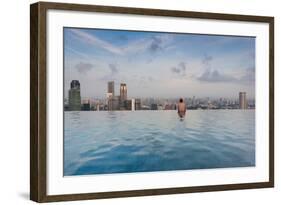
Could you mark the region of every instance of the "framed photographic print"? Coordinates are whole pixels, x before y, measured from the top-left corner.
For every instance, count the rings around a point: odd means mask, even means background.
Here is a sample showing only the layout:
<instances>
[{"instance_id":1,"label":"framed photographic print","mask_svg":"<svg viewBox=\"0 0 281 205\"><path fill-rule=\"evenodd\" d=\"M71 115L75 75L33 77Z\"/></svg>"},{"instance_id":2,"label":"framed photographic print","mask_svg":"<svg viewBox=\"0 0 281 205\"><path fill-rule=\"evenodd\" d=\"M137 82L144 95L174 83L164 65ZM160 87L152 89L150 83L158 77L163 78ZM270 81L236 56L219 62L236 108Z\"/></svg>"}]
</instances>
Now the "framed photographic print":
<instances>
[{"instance_id":1,"label":"framed photographic print","mask_svg":"<svg viewBox=\"0 0 281 205\"><path fill-rule=\"evenodd\" d=\"M269 17L150 9L39 2L31 5L30 32L31 91L30 182L30 199L39 202L44 202L168 194L274 187L274 17Z\"/></svg>"}]
</instances>

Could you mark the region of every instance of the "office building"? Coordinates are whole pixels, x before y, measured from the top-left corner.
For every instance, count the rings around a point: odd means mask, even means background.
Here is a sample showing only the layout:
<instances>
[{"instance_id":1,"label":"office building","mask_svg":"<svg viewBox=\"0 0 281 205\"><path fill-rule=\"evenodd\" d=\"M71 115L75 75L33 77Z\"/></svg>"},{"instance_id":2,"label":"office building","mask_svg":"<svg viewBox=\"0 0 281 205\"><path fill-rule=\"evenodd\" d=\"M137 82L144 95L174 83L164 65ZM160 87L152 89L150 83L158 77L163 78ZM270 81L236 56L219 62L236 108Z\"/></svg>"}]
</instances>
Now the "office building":
<instances>
[{"instance_id":1,"label":"office building","mask_svg":"<svg viewBox=\"0 0 281 205\"><path fill-rule=\"evenodd\" d=\"M120 96L115 96L108 99L108 109L109 111L120 110Z\"/></svg>"},{"instance_id":2,"label":"office building","mask_svg":"<svg viewBox=\"0 0 281 205\"><path fill-rule=\"evenodd\" d=\"M132 100L131 99L129 100L125 100L124 102L124 106L119 109L124 110L132 110Z\"/></svg>"},{"instance_id":3,"label":"office building","mask_svg":"<svg viewBox=\"0 0 281 205\"><path fill-rule=\"evenodd\" d=\"M127 100L127 87L125 83L121 83L120 86L120 100L123 101Z\"/></svg>"},{"instance_id":4,"label":"office building","mask_svg":"<svg viewBox=\"0 0 281 205\"><path fill-rule=\"evenodd\" d=\"M126 106L127 94L127 87L125 83L121 83L120 86L120 103L119 101L120 105L120 110L126 110Z\"/></svg>"},{"instance_id":5,"label":"office building","mask_svg":"<svg viewBox=\"0 0 281 205\"><path fill-rule=\"evenodd\" d=\"M151 110L158 110L158 105L154 103L152 104L151 105Z\"/></svg>"},{"instance_id":6,"label":"office building","mask_svg":"<svg viewBox=\"0 0 281 205\"><path fill-rule=\"evenodd\" d=\"M141 110L141 99L137 98L136 100L135 98L135 110Z\"/></svg>"},{"instance_id":7,"label":"office building","mask_svg":"<svg viewBox=\"0 0 281 205\"><path fill-rule=\"evenodd\" d=\"M68 109L71 111L77 111L81 110L81 101L80 88L80 84L78 80L72 80L71 85L71 87L69 91L69 104Z\"/></svg>"},{"instance_id":8,"label":"office building","mask_svg":"<svg viewBox=\"0 0 281 205\"><path fill-rule=\"evenodd\" d=\"M248 107L246 96L246 92L239 92L239 109L247 109Z\"/></svg>"},{"instance_id":9,"label":"office building","mask_svg":"<svg viewBox=\"0 0 281 205\"><path fill-rule=\"evenodd\" d=\"M114 96L115 95L114 90L114 81L110 81L109 83L108 81L108 86L107 93L112 96Z\"/></svg>"},{"instance_id":10,"label":"office building","mask_svg":"<svg viewBox=\"0 0 281 205\"><path fill-rule=\"evenodd\" d=\"M91 109L90 103L83 103L82 106L82 110L85 111L90 111Z\"/></svg>"}]
</instances>

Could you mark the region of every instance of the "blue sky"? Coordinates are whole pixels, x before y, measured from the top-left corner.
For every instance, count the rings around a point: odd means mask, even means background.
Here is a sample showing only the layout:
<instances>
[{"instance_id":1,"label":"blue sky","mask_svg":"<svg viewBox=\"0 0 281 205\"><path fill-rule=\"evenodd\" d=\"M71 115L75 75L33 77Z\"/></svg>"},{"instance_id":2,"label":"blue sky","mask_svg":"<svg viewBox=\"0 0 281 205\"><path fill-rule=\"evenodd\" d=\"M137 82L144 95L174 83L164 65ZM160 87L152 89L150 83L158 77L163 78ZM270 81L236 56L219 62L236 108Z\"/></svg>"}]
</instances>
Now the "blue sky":
<instances>
[{"instance_id":1,"label":"blue sky","mask_svg":"<svg viewBox=\"0 0 281 205\"><path fill-rule=\"evenodd\" d=\"M251 37L223 36L193 34L149 32L145 31L127 31L96 29L64 28L64 49L65 65L64 69L65 77L65 92L67 95L71 80L79 80L81 85L81 94L83 98L104 98L106 93L107 86L107 82L114 79L116 92L117 94L119 85L122 81L127 84L129 97L146 97L167 98L190 97L194 96L199 97L216 97L238 98L239 91L246 91L249 98L254 98L255 94L255 38Z\"/></svg>"}]
</instances>

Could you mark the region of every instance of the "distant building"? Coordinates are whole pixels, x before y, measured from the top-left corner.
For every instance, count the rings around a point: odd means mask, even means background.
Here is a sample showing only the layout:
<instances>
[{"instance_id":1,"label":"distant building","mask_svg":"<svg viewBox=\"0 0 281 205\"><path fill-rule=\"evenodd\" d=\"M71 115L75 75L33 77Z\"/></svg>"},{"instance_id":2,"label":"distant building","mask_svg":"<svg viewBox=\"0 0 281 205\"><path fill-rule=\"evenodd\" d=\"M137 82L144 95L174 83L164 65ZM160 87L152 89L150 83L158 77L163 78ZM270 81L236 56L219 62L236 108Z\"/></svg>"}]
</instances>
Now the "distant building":
<instances>
[{"instance_id":1,"label":"distant building","mask_svg":"<svg viewBox=\"0 0 281 205\"><path fill-rule=\"evenodd\" d=\"M248 107L248 105L246 97L246 92L239 92L239 109L247 109Z\"/></svg>"},{"instance_id":2,"label":"distant building","mask_svg":"<svg viewBox=\"0 0 281 205\"><path fill-rule=\"evenodd\" d=\"M89 102L85 103L83 103L82 106L82 110L85 111L90 111L91 110L91 106Z\"/></svg>"},{"instance_id":3,"label":"distant building","mask_svg":"<svg viewBox=\"0 0 281 205\"><path fill-rule=\"evenodd\" d=\"M112 96L114 97L110 97L108 100L108 109L109 111L120 110L120 96Z\"/></svg>"},{"instance_id":4,"label":"distant building","mask_svg":"<svg viewBox=\"0 0 281 205\"><path fill-rule=\"evenodd\" d=\"M151 110L158 110L158 105L154 103L152 104L151 105Z\"/></svg>"},{"instance_id":5,"label":"distant building","mask_svg":"<svg viewBox=\"0 0 281 205\"><path fill-rule=\"evenodd\" d=\"M127 100L127 87L125 83L121 83L120 86L120 100L123 101Z\"/></svg>"},{"instance_id":6,"label":"distant building","mask_svg":"<svg viewBox=\"0 0 281 205\"><path fill-rule=\"evenodd\" d=\"M135 99L131 99L131 110L133 111L137 110L135 108Z\"/></svg>"},{"instance_id":7,"label":"distant building","mask_svg":"<svg viewBox=\"0 0 281 205\"><path fill-rule=\"evenodd\" d=\"M68 101L65 97L64 102L64 111L69 111L69 106Z\"/></svg>"},{"instance_id":8,"label":"distant building","mask_svg":"<svg viewBox=\"0 0 281 205\"><path fill-rule=\"evenodd\" d=\"M114 90L114 81L110 81L109 83L108 81L108 88L107 93L111 95L112 96L114 96L115 95Z\"/></svg>"},{"instance_id":9,"label":"distant building","mask_svg":"<svg viewBox=\"0 0 281 205\"><path fill-rule=\"evenodd\" d=\"M125 100L124 102L124 106L121 108L119 109L126 110L132 110L132 100Z\"/></svg>"},{"instance_id":10,"label":"distant building","mask_svg":"<svg viewBox=\"0 0 281 205\"><path fill-rule=\"evenodd\" d=\"M159 104L157 108L159 110L164 110L164 106L161 104Z\"/></svg>"},{"instance_id":11,"label":"distant building","mask_svg":"<svg viewBox=\"0 0 281 205\"><path fill-rule=\"evenodd\" d=\"M137 98L136 100L135 98L135 110L141 110L141 99Z\"/></svg>"},{"instance_id":12,"label":"distant building","mask_svg":"<svg viewBox=\"0 0 281 205\"><path fill-rule=\"evenodd\" d=\"M167 103L164 107L165 110L172 110L172 105L168 104Z\"/></svg>"},{"instance_id":13,"label":"distant building","mask_svg":"<svg viewBox=\"0 0 281 205\"><path fill-rule=\"evenodd\" d=\"M71 111L77 111L81 110L81 101L80 88L80 84L78 80L72 80L71 85L70 83L71 87L69 91L69 104L68 109Z\"/></svg>"},{"instance_id":14,"label":"distant building","mask_svg":"<svg viewBox=\"0 0 281 205\"><path fill-rule=\"evenodd\" d=\"M120 100L119 96L115 96L115 94L114 89L115 91L114 85L114 81L109 81L111 82L108 82L107 92L106 96L107 100L107 110L111 111L115 110L119 110L119 103L120 105L119 98Z\"/></svg>"},{"instance_id":15,"label":"distant building","mask_svg":"<svg viewBox=\"0 0 281 205\"><path fill-rule=\"evenodd\" d=\"M128 108L126 108L127 92L127 85L125 83L121 83L120 86L120 102L119 100L120 106L120 110L125 110Z\"/></svg>"}]
</instances>

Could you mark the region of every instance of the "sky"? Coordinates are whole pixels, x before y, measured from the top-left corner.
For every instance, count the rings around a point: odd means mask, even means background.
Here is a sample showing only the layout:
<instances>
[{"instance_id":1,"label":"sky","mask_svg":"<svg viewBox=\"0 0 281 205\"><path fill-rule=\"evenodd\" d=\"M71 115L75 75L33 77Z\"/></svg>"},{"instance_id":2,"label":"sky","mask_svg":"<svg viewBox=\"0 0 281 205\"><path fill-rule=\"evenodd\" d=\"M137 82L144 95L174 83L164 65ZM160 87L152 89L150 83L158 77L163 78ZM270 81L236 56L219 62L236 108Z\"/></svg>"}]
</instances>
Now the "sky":
<instances>
[{"instance_id":1,"label":"sky","mask_svg":"<svg viewBox=\"0 0 281 205\"><path fill-rule=\"evenodd\" d=\"M140 31L131 31L96 29L74 28L64 28L64 89L66 97L69 89L71 80L79 80L81 88L81 98L105 98L107 90L107 81L115 81L115 95L119 94L120 83L126 83L128 91L128 98L144 98L148 97L161 98L197 97L226 98L238 98L239 91L245 91L249 99L255 98L255 37L249 37L209 35L178 33L171 33Z\"/></svg>"}]
</instances>

